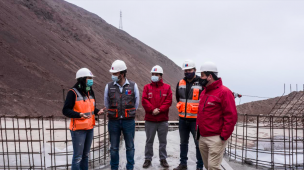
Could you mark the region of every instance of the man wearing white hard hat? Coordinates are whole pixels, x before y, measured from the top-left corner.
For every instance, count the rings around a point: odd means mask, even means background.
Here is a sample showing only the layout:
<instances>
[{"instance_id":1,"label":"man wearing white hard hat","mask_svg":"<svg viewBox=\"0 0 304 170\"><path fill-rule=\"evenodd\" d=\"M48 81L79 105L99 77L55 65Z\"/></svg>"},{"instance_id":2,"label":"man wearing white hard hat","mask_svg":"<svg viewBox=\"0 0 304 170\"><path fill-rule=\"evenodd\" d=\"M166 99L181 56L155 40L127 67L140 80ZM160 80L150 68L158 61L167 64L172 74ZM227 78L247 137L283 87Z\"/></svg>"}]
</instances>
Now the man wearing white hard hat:
<instances>
[{"instance_id":1,"label":"man wearing white hard hat","mask_svg":"<svg viewBox=\"0 0 304 170\"><path fill-rule=\"evenodd\" d=\"M169 166L166 160L167 156L166 148L167 142L168 127L169 113L169 108L172 104L172 93L170 85L163 83L163 69L158 64L152 68L151 72L152 74L151 79L151 83L144 86L142 98L142 105L145 110L145 128L146 134L145 157L145 161L142 168L148 168L151 164L152 159L153 155L153 145L155 136L157 131L159 142L159 153L160 163L163 168L168 168Z\"/></svg>"},{"instance_id":2,"label":"man wearing white hard hat","mask_svg":"<svg viewBox=\"0 0 304 170\"><path fill-rule=\"evenodd\" d=\"M237 121L237 112L234 97L232 92L226 87L222 83L222 79L218 77L218 73L217 66L212 62L206 62L200 67L201 78L203 79L202 84L206 89L201 93L200 98L198 115L197 119L199 142L199 146L202 156L204 163L206 169L211 170L220 170L224 151L227 144L227 140L231 135L234 129L234 127Z\"/></svg>"},{"instance_id":3,"label":"man wearing white hard hat","mask_svg":"<svg viewBox=\"0 0 304 170\"><path fill-rule=\"evenodd\" d=\"M185 77L178 82L176 89L176 94L177 106L179 117L179 123L180 145L180 164L173 170L186 170L187 166L189 141L190 133L192 134L196 149L197 170L203 170L203 163L201 155L199 149L198 142L195 138L196 132L196 123L199 101L199 96L203 89L202 85L200 83L201 80L200 77L196 76L196 68L195 63L191 60L185 60L182 66L182 69L184 72ZM194 147L193 145L189 147Z\"/></svg>"},{"instance_id":4,"label":"man wearing white hard hat","mask_svg":"<svg viewBox=\"0 0 304 170\"><path fill-rule=\"evenodd\" d=\"M90 150L94 132L93 133L93 129L95 124L95 115L99 115L103 113L105 108L98 110L96 107L96 101L93 89L92 90L93 82L93 77L95 77L89 69L85 68L82 68L77 71L76 75L77 83L70 90L67 95L64 106L62 111L65 116L71 118L70 126L69 128L71 133L73 146L72 170L77 170L81 169L84 170L88 170L88 163Z\"/></svg>"},{"instance_id":5,"label":"man wearing white hard hat","mask_svg":"<svg viewBox=\"0 0 304 170\"><path fill-rule=\"evenodd\" d=\"M138 87L136 83L126 78L127 68L125 62L121 60L117 60L113 62L111 67L109 71L112 75L112 82L110 82L106 85L104 95L104 103L108 111L108 116L109 120L108 125L111 146L110 150L111 158L111 170L118 170L119 166L119 146L121 133L123 133L126 149L126 155L127 161L126 170L134 170L134 153L135 151L134 146L135 124L135 118L139 103L139 94Z\"/></svg>"}]
</instances>

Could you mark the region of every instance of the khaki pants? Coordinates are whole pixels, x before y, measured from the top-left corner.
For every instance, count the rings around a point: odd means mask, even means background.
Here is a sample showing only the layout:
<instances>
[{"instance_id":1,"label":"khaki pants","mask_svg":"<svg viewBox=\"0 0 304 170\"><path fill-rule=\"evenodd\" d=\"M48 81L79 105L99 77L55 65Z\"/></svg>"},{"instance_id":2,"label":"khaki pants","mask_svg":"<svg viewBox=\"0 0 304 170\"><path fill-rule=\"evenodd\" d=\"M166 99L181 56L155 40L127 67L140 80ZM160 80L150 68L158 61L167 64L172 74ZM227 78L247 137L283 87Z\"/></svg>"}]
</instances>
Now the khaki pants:
<instances>
[{"instance_id":1,"label":"khaki pants","mask_svg":"<svg viewBox=\"0 0 304 170\"><path fill-rule=\"evenodd\" d=\"M218 135L217 136L203 137L201 136L199 140L199 145L200 153L201 153L205 168L208 170L221 170L221 163L223 158L223 154L226 146L227 144L227 139L226 141L222 141Z\"/></svg>"}]
</instances>

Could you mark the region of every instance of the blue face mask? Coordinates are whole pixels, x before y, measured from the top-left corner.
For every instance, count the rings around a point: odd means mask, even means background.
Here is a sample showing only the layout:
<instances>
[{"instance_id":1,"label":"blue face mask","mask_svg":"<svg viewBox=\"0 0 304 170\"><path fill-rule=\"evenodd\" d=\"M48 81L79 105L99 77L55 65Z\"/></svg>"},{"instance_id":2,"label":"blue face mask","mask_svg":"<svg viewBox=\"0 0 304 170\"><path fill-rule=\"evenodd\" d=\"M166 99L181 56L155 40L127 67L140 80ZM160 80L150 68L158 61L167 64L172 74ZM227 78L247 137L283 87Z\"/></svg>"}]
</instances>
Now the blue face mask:
<instances>
[{"instance_id":1,"label":"blue face mask","mask_svg":"<svg viewBox=\"0 0 304 170\"><path fill-rule=\"evenodd\" d=\"M119 80L118 76L116 76L112 75L112 79L114 82L118 82L120 79Z\"/></svg>"},{"instance_id":2,"label":"blue face mask","mask_svg":"<svg viewBox=\"0 0 304 170\"><path fill-rule=\"evenodd\" d=\"M93 79L87 79L87 86L90 87L93 85Z\"/></svg>"},{"instance_id":3,"label":"blue face mask","mask_svg":"<svg viewBox=\"0 0 304 170\"><path fill-rule=\"evenodd\" d=\"M151 78L152 82L158 82L159 81L159 77L157 76L152 76Z\"/></svg>"}]
</instances>

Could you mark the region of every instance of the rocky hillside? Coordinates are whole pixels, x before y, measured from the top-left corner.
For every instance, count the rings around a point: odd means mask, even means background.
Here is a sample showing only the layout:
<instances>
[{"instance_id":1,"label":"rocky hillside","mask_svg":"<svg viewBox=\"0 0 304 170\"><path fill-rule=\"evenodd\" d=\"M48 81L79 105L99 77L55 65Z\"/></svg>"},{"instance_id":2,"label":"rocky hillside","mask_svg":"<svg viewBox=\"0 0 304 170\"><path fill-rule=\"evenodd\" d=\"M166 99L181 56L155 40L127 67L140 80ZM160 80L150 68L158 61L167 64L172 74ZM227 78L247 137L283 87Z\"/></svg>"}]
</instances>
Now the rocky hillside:
<instances>
[{"instance_id":1,"label":"rocky hillside","mask_svg":"<svg viewBox=\"0 0 304 170\"><path fill-rule=\"evenodd\" d=\"M247 103L237 106L238 113L240 114L261 115L265 115L286 116L290 116L292 115L297 116L301 116L304 112L304 94L303 90L298 92L293 92L287 95L281 96L283 97L278 97L265 100L263 100Z\"/></svg>"},{"instance_id":2,"label":"rocky hillside","mask_svg":"<svg viewBox=\"0 0 304 170\"><path fill-rule=\"evenodd\" d=\"M0 49L1 53L0 72L0 92L1 96L0 105L1 107L0 114L13 115L49 115L62 116L61 110L63 105L63 89L68 89L74 85L75 81L75 73L79 68L86 67L90 69L96 76L94 83L94 89L96 94L97 102L99 107L103 107L103 95L105 84L111 80L111 76L109 71L111 63L116 59L120 59L126 62L128 69L127 77L136 82L139 86L139 90L142 91L144 85L150 82L150 71L152 67L157 64L161 65L164 69L164 82L171 85L173 93L175 94L175 87L178 81L183 75L182 69L165 56L141 42L127 33L110 25L100 17L85 10L62 0L0 0ZM176 102L174 98L169 119L173 120L177 118L176 110L174 106ZM137 119L142 119L144 114L142 106L140 106Z\"/></svg>"}]
</instances>

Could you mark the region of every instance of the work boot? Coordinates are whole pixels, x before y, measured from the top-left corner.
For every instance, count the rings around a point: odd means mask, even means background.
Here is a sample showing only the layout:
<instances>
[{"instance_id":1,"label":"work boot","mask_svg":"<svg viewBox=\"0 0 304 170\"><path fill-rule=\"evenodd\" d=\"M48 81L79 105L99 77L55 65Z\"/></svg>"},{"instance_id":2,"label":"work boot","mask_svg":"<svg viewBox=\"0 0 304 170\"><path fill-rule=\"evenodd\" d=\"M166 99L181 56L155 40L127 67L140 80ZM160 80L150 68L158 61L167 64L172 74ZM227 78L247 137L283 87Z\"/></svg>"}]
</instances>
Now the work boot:
<instances>
[{"instance_id":1,"label":"work boot","mask_svg":"<svg viewBox=\"0 0 304 170\"><path fill-rule=\"evenodd\" d=\"M179 166L173 169L174 170L187 170L187 165L182 165L180 164Z\"/></svg>"},{"instance_id":2,"label":"work boot","mask_svg":"<svg viewBox=\"0 0 304 170\"><path fill-rule=\"evenodd\" d=\"M151 165L151 161L149 160L145 160L144 165L143 163L143 168L147 168Z\"/></svg>"},{"instance_id":3,"label":"work boot","mask_svg":"<svg viewBox=\"0 0 304 170\"><path fill-rule=\"evenodd\" d=\"M164 159L160 160L161 167L162 165L164 168L168 168L169 166L166 160L167 159Z\"/></svg>"}]
</instances>

